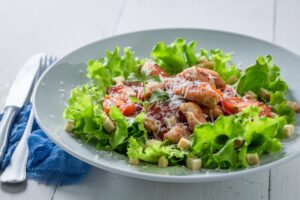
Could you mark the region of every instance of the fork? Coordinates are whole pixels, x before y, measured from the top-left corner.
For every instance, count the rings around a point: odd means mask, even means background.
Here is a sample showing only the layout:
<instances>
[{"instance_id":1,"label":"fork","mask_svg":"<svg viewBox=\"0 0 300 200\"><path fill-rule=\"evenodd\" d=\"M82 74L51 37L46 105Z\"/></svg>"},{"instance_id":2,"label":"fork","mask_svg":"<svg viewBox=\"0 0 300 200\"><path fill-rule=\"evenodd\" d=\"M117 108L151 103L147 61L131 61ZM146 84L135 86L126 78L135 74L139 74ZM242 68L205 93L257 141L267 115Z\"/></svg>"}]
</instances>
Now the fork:
<instances>
[{"instance_id":1,"label":"fork","mask_svg":"<svg viewBox=\"0 0 300 200\"><path fill-rule=\"evenodd\" d=\"M2 174L0 178L1 183L2 182L9 183L16 183L23 182L26 178L26 165L28 157L28 153L29 153L27 141L30 134L31 133L34 120L34 115L33 108L31 108L29 117L27 122L26 127L20 141L15 150L12 156L9 164ZM40 62L39 69L36 75L34 84L35 86L37 82L40 77L47 68L57 60L57 58L52 56L46 55L44 55L40 60ZM32 103L32 96L31 94L30 103Z\"/></svg>"}]
</instances>

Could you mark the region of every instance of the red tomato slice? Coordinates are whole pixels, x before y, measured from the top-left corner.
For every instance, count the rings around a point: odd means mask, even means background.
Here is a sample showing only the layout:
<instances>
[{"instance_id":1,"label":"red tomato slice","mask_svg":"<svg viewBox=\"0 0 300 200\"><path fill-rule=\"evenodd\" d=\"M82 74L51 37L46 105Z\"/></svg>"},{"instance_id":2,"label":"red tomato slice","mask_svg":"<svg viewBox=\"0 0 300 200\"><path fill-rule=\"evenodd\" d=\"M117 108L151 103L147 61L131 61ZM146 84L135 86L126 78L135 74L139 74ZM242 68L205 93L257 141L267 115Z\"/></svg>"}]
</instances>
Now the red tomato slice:
<instances>
[{"instance_id":1,"label":"red tomato slice","mask_svg":"<svg viewBox=\"0 0 300 200\"><path fill-rule=\"evenodd\" d=\"M106 114L109 114L110 108L112 104L110 100L104 100L103 104L103 108Z\"/></svg>"},{"instance_id":2,"label":"red tomato slice","mask_svg":"<svg viewBox=\"0 0 300 200\"><path fill-rule=\"evenodd\" d=\"M123 95L123 91L125 87L126 86L121 85L119 86L113 87L109 89L109 94L111 95L107 95L106 94L105 99L103 102L103 108L106 113L109 114L110 108L113 105L120 109L125 116L129 116L134 114L135 110L135 104L130 102L130 101L127 97Z\"/></svg>"},{"instance_id":3,"label":"red tomato slice","mask_svg":"<svg viewBox=\"0 0 300 200\"><path fill-rule=\"evenodd\" d=\"M122 113L126 116L130 116L134 114L135 110L135 104L133 103L126 103L128 104L124 104L119 107Z\"/></svg>"},{"instance_id":4,"label":"red tomato slice","mask_svg":"<svg viewBox=\"0 0 300 200\"><path fill-rule=\"evenodd\" d=\"M228 114L234 114L240 112L244 109L252 105L261 108L261 112L260 115L270 117L271 113L271 108L263 103L256 100L248 100L238 97L228 97L230 98L225 98L222 100L222 104L225 110L225 113Z\"/></svg>"}]
</instances>

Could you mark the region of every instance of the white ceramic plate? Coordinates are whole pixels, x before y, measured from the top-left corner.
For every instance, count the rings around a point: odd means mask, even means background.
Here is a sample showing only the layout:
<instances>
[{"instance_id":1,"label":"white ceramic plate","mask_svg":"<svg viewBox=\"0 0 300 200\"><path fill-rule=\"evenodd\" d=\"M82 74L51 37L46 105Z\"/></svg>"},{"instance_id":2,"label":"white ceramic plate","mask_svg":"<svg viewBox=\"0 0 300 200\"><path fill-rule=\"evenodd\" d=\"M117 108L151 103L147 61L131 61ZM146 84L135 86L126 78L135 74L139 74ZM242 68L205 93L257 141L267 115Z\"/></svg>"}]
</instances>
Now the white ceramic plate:
<instances>
[{"instance_id":1,"label":"white ceramic plate","mask_svg":"<svg viewBox=\"0 0 300 200\"><path fill-rule=\"evenodd\" d=\"M152 47L159 41L163 41L169 43L173 41L178 37L182 37L188 41L193 40L198 41L198 46L210 49L213 48L218 48L228 52L234 52L233 60L236 64L241 63L243 67L254 63L257 56L269 54L273 56L275 63L281 67L283 79L287 81L290 88L290 97L300 102L300 83L299 78L300 64L300 57L285 49L265 41L237 34L218 31L195 29L166 29L162 30L154 30L131 33L112 37L89 44L70 53L51 66L42 77L35 88L33 105L37 121L40 126L50 138L67 152L80 159L97 167L113 172L129 176L150 180L170 182L201 182L222 180L236 177L265 170L286 162L294 158L299 152L300 145L299 132L300 117L297 115L297 121L296 136L291 139L283 141L283 148L281 152L276 154L262 156L262 162L260 166L234 171L224 170L210 170L192 171L182 166L178 167L159 168L153 165L144 164L137 166L129 165L125 156L112 152L102 151L98 151L92 146L85 144L65 133L63 129L65 122L62 116L70 90L77 85L83 85L88 81L86 77L86 61L90 59L95 59L105 55L105 50L112 50L117 46L123 47L130 46L136 52L136 56L145 57L149 57Z\"/></svg>"}]
</instances>

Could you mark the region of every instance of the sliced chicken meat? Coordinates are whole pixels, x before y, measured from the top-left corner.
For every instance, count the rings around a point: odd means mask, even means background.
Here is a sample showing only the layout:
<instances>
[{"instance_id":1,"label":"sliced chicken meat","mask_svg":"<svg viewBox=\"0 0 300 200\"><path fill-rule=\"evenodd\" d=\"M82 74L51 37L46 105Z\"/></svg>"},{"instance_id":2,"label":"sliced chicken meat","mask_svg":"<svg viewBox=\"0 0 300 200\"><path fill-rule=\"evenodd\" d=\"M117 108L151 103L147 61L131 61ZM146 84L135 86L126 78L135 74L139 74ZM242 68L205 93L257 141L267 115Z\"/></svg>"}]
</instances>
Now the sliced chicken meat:
<instances>
[{"instance_id":1,"label":"sliced chicken meat","mask_svg":"<svg viewBox=\"0 0 300 200\"><path fill-rule=\"evenodd\" d=\"M179 107L179 109L184 115L185 116L189 126L189 129L192 133L196 125L201 124L205 122L206 122L206 120L200 107L195 103L191 102L186 102L188 103L182 103Z\"/></svg>"},{"instance_id":2,"label":"sliced chicken meat","mask_svg":"<svg viewBox=\"0 0 300 200\"><path fill-rule=\"evenodd\" d=\"M218 73L212 70L200 67L195 66L190 68L189 68L176 75L178 77L185 78L186 80L193 81L197 81L206 82L210 84L213 87L217 88L221 90L224 90L226 86L226 84L220 77Z\"/></svg>"},{"instance_id":3,"label":"sliced chicken meat","mask_svg":"<svg viewBox=\"0 0 300 200\"><path fill-rule=\"evenodd\" d=\"M187 129L187 127L181 124L177 124L166 133L163 138L168 141L172 143L178 143L180 139L184 137L184 138L188 137L189 133L190 134Z\"/></svg>"},{"instance_id":4,"label":"sliced chicken meat","mask_svg":"<svg viewBox=\"0 0 300 200\"><path fill-rule=\"evenodd\" d=\"M220 107L218 106L216 106L212 108L206 107L201 107L204 114L208 116L209 118L214 119L215 119L221 115L223 115L223 113Z\"/></svg>"},{"instance_id":5,"label":"sliced chicken meat","mask_svg":"<svg viewBox=\"0 0 300 200\"><path fill-rule=\"evenodd\" d=\"M167 84L166 87L170 87L173 93L181 96L188 101L197 103L198 104L202 106L206 106L212 108L216 106L218 101L219 101L220 96L216 90L211 87L209 83L203 82L193 82L187 81L185 80L184 82L178 81L179 82L174 82L170 85Z\"/></svg>"},{"instance_id":6,"label":"sliced chicken meat","mask_svg":"<svg viewBox=\"0 0 300 200\"><path fill-rule=\"evenodd\" d=\"M169 76L161 67L156 64L152 62L145 62L141 67L141 72L147 76L158 76L167 77Z\"/></svg>"},{"instance_id":7,"label":"sliced chicken meat","mask_svg":"<svg viewBox=\"0 0 300 200\"><path fill-rule=\"evenodd\" d=\"M146 99L150 97L154 91L160 89L160 90L164 90L165 84L161 82L160 82L151 81L146 84L145 89L144 87L140 87L139 91L138 92L138 98L141 99Z\"/></svg>"}]
</instances>

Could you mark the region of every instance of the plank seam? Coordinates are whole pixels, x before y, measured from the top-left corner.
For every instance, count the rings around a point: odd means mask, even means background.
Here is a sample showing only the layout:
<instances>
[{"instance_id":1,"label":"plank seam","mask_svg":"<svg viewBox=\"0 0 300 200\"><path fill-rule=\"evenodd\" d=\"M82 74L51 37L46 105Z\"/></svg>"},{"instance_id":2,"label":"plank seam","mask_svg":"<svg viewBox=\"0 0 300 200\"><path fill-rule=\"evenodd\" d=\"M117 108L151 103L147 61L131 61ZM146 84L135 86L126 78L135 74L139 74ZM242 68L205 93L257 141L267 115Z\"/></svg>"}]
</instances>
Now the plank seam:
<instances>
[{"instance_id":1,"label":"plank seam","mask_svg":"<svg viewBox=\"0 0 300 200\"><path fill-rule=\"evenodd\" d=\"M269 170L269 178L268 191L268 200L271 200L271 170Z\"/></svg>"},{"instance_id":2,"label":"plank seam","mask_svg":"<svg viewBox=\"0 0 300 200\"><path fill-rule=\"evenodd\" d=\"M50 200L53 200L58 187L58 185L56 185L54 189L54 191L52 195Z\"/></svg>"},{"instance_id":3,"label":"plank seam","mask_svg":"<svg viewBox=\"0 0 300 200\"><path fill-rule=\"evenodd\" d=\"M118 16L117 19L115 26L113 28L112 35L115 35L116 32L118 27L119 27L119 24L125 8L125 6L127 2L127 0L123 0L123 2Z\"/></svg>"},{"instance_id":4,"label":"plank seam","mask_svg":"<svg viewBox=\"0 0 300 200\"><path fill-rule=\"evenodd\" d=\"M277 17L277 6L278 0L274 0L273 5L273 25L272 29L273 28L272 32L273 32L272 42L275 43L276 41L276 33ZM269 178L268 191L268 200L271 200L271 193L272 179L271 181L272 175L272 170L269 170L269 176L268 180Z\"/></svg>"}]
</instances>

